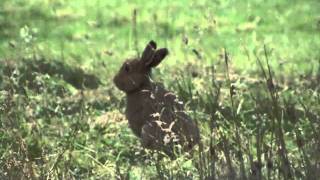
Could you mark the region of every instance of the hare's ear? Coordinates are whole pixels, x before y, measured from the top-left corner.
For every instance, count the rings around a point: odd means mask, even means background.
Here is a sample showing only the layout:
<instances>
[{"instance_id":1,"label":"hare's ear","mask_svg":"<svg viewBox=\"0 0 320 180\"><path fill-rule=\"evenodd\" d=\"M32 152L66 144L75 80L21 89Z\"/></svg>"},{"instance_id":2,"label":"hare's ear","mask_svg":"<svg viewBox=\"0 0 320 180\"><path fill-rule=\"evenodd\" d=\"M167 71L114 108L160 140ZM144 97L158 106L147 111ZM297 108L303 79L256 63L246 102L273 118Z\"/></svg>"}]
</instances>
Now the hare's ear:
<instances>
[{"instance_id":1,"label":"hare's ear","mask_svg":"<svg viewBox=\"0 0 320 180\"><path fill-rule=\"evenodd\" d=\"M149 61L151 60L149 59L152 59L155 53L156 46L157 46L155 42L151 40L147 45L144 50L141 57L141 61L145 62L145 63Z\"/></svg>"},{"instance_id":2,"label":"hare's ear","mask_svg":"<svg viewBox=\"0 0 320 180\"><path fill-rule=\"evenodd\" d=\"M155 53L152 59L145 64L148 67L155 67L167 56L169 52L167 48L160 48L162 49L158 49Z\"/></svg>"},{"instance_id":3,"label":"hare's ear","mask_svg":"<svg viewBox=\"0 0 320 180\"><path fill-rule=\"evenodd\" d=\"M157 47L157 45L155 41L151 40L149 43L149 45L153 47L155 50Z\"/></svg>"}]
</instances>

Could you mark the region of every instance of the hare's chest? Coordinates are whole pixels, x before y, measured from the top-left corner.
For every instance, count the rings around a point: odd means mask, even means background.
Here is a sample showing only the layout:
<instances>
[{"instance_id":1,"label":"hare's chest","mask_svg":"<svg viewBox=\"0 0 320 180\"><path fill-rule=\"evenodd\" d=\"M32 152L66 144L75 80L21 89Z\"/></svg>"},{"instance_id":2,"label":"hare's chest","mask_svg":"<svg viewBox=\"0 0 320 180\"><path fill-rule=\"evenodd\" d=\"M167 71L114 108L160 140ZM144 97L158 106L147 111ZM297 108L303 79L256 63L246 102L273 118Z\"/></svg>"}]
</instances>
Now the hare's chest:
<instances>
[{"instance_id":1,"label":"hare's chest","mask_svg":"<svg viewBox=\"0 0 320 180\"><path fill-rule=\"evenodd\" d=\"M126 112L126 116L128 120L129 126L132 130L137 136L140 136L141 132L141 129L144 124L145 124L145 120L144 116L142 112L142 108L137 108L139 107L132 109L131 108L127 108Z\"/></svg>"},{"instance_id":2,"label":"hare's chest","mask_svg":"<svg viewBox=\"0 0 320 180\"><path fill-rule=\"evenodd\" d=\"M130 127L137 136L140 136L142 127L150 118L150 114L153 114L154 109L151 106L150 102L143 96L139 98L129 99L128 98L126 112L126 117L128 120L129 125Z\"/></svg>"}]
</instances>

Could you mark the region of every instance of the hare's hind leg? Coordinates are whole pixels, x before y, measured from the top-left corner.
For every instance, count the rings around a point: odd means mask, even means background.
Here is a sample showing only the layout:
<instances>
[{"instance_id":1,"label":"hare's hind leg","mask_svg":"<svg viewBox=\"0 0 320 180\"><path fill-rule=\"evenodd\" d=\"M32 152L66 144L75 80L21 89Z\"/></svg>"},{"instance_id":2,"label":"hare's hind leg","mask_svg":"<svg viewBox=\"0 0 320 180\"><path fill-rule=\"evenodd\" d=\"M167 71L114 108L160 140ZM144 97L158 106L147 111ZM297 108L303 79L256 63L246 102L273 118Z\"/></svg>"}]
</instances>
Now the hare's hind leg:
<instances>
[{"instance_id":1,"label":"hare's hind leg","mask_svg":"<svg viewBox=\"0 0 320 180\"><path fill-rule=\"evenodd\" d=\"M163 140L161 136L161 131L162 131L160 126L158 126L156 122L148 122L142 127L141 132L141 142L143 146L144 147L148 149L160 150Z\"/></svg>"},{"instance_id":2,"label":"hare's hind leg","mask_svg":"<svg viewBox=\"0 0 320 180\"><path fill-rule=\"evenodd\" d=\"M159 126L159 122L154 121L146 123L142 128L141 135L141 142L143 147L148 149L157 150L164 152L166 154L171 158L175 155L173 155L173 150L172 143L168 143L168 144L165 143L166 139L165 140L166 135L161 126L160 124Z\"/></svg>"}]
</instances>

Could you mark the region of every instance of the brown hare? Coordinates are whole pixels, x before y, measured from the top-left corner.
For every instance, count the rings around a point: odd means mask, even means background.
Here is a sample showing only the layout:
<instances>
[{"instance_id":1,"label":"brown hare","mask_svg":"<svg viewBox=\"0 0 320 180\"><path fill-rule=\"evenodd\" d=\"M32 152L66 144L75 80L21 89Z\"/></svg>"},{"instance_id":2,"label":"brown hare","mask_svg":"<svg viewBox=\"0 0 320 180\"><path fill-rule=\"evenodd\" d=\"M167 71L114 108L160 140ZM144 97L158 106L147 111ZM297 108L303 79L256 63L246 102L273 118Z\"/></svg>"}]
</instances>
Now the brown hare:
<instances>
[{"instance_id":1,"label":"brown hare","mask_svg":"<svg viewBox=\"0 0 320 180\"><path fill-rule=\"evenodd\" d=\"M157 49L155 41L150 41L147 45L140 58L125 61L113 80L117 88L126 93L127 104L125 113L131 129L141 140L142 146L149 149L158 150L162 151L169 155L172 155L173 147L176 144L180 144L183 148L183 150L190 150L194 145L199 143L200 139L199 130L197 126L185 112L182 102L179 101L174 94L166 90L161 84L155 83L150 79L151 69L155 67L167 56L168 52L166 48Z\"/></svg>"}]
</instances>

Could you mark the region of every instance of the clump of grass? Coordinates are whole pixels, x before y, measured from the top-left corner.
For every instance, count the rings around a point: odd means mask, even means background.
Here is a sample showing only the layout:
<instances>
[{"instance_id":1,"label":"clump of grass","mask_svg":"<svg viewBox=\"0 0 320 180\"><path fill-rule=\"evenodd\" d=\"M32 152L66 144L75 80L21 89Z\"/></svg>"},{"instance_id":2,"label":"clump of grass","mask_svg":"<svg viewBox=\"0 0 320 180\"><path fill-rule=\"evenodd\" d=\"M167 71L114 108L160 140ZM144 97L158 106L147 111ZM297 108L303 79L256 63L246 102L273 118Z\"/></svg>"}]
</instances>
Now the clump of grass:
<instances>
[{"instance_id":1,"label":"clump of grass","mask_svg":"<svg viewBox=\"0 0 320 180\"><path fill-rule=\"evenodd\" d=\"M256 81L250 81L239 83L239 79L230 79L228 52L225 51L222 61L224 61L226 66L226 80L222 83L214 78L217 77L214 65L210 67L210 72L200 78L212 79L203 83L207 85L204 89L200 84L201 89L197 88L199 77L192 76L193 72L184 73L178 78L174 87L178 91L178 95L187 102L188 106L201 128L202 142L198 150L199 154L199 158L193 158L195 166L200 179L219 179L223 178L236 179L264 179L262 178L291 179L296 177L303 178L315 178L316 170L320 159L314 155L306 154L306 148L314 152L317 148L318 144L316 138L318 136L316 131L311 131L309 135L302 133L304 131L317 125L316 120L320 118L315 114L311 115L315 121L310 122L306 112L314 107L306 107L298 103L300 98L292 95L297 93L299 86L293 86L289 89L284 89L286 84L276 84L276 79L269 63L270 54L264 45L263 52L267 68L267 70L265 70L263 61L256 55L257 64L260 68L262 76ZM309 102L312 101L312 96L308 96ZM204 67L199 69L208 69ZM221 96L227 96L229 99ZM312 136L313 138L306 138Z\"/></svg>"}]
</instances>

